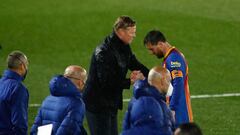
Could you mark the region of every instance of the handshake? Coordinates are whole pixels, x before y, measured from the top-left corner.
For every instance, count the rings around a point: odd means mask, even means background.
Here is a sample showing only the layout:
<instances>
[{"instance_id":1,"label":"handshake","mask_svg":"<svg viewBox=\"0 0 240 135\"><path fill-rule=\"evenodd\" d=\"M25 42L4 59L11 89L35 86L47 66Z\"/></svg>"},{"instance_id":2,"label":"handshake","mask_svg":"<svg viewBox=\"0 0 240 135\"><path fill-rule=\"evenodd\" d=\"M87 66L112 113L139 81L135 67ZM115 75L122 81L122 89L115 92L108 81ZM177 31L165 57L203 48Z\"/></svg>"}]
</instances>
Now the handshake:
<instances>
[{"instance_id":1,"label":"handshake","mask_svg":"<svg viewBox=\"0 0 240 135\"><path fill-rule=\"evenodd\" d=\"M144 80L145 78L142 72L138 70L135 70L131 72L130 77L131 84L133 84L138 80Z\"/></svg>"}]
</instances>

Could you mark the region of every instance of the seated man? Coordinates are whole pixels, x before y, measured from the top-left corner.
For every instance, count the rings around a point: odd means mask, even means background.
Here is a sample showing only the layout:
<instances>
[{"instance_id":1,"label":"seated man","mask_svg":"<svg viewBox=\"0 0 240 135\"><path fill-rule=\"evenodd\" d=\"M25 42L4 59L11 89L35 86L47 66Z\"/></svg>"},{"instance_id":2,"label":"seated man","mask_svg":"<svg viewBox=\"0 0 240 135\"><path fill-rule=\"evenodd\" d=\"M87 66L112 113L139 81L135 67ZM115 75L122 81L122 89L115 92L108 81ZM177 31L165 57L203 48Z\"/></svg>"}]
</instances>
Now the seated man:
<instances>
[{"instance_id":1,"label":"seated man","mask_svg":"<svg viewBox=\"0 0 240 135\"><path fill-rule=\"evenodd\" d=\"M159 66L158 66L151 69L148 76L148 83L146 79L144 80L139 80L134 84L134 88L133 93L134 97L131 100L128 107L128 111L126 113L125 118L123 122L123 131L130 130L134 127L133 123L131 121L132 117L134 117L135 113L132 113L132 109L134 105L137 101L143 97L149 97L153 98L157 101L161 108L163 115L162 113L163 116L161 124L159 122L158 124L159 128L155 128L154 130L158 130L160 132L164 135L171 135L175 128L174 127L174 120L171 112L165 102L165 95L168 91L168 89L170 85L171 78L170 74L168 70ZM145 122L146 126L149 124ZM142 107L138 108L141 109L141 108Z\"/></svg>"},{"instance_id":2,"label":"seated man","mask_svg":"<svg viewBox=\"0 0 240 135\"><path fill-rule=\"evenodd\" d=\"M50 83L50 91L51 95L44 100L33 125L31 131L31 135L37 134L37 127L48 124L53 124L53 128L52 135L80 135L87 134L83 127L83 122L85 110L85 105L81 97L81 93L84 86L87 75L86 70L80 66L76 66L72 65L72 66L67 67L65 71L64 76L60 75L53 77Z\"/></svg>"}]
</instances>

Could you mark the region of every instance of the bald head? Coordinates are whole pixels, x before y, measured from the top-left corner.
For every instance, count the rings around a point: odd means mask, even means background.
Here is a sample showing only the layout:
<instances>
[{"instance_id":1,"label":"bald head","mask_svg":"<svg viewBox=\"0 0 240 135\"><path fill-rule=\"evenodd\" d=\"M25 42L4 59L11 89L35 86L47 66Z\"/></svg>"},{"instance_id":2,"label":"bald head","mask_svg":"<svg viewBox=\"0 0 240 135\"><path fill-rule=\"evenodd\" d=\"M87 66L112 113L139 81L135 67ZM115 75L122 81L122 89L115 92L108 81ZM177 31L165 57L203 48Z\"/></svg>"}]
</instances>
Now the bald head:
<instances>
[{"instance_id":1,"label":"bald head","mask_svg":"<svg viewBox=\"0 0 240 135\"><path fill-rule=\"evenodd\" d=\"M87 73L85 69L80 66L75 65L71 65L69 66L65 69L64 76L68 78L81 90L82 90L86 81L87 77Z\"/></svg>"},{"instance_id":2,"label":"bald head","mask_svg":"<svg viewBox=\"0 0 240 135\"><path fill-rule=\"evenodd\" d=\"M160 66L157 66L153 67L150 71L148 75L148 81L150 85L156 87L161 93L165 93L166 95L170 82L171 84L171 78L170 73L167 69Z\"/></svg>"}]
</instances>

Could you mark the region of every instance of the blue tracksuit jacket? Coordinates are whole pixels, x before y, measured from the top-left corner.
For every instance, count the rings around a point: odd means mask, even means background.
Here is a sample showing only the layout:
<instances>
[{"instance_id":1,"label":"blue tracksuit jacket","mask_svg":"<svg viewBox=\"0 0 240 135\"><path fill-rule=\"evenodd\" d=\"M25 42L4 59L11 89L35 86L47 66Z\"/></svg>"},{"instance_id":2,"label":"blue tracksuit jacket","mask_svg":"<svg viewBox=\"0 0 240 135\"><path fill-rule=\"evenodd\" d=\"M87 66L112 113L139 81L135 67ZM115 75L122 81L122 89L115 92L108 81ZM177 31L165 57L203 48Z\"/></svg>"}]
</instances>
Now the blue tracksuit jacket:
<instances>
[{"instance_id":1,"label":"blue tracksuit jacket","mask_svg":"<svg viewBox=\"0 0 240 135\"><path fill-rule=\"evenodd\" d=\"M0 80L0 135L27 135L28 121L28 110L27 112L28 107L29 95L28 91L24 85L22 83L23 78L20 75L13 71L9 70L5 70L3 75L1 79Z\"/></svg>"}]
</instances>

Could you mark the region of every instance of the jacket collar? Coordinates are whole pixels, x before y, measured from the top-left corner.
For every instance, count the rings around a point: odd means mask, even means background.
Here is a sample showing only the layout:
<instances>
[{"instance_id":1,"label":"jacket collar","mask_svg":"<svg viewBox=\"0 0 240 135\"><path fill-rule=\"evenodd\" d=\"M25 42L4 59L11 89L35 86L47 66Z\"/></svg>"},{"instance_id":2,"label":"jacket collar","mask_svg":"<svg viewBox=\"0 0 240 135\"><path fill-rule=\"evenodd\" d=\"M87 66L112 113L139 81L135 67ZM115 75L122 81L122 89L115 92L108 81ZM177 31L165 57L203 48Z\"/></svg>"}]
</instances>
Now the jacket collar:
<instances>
[{"instance_id":1,"label":"jacket collar","mask_svg":"<svg viewBox=\"0 0 240 135\"><path fill-rule=\"evenodd\" d=\"M56 96L63 96L78 97L80 98L81 97L81 93L80 92L77 88L71 81L72 80L70 80L62 75L58 75L54 77L53 77L50 82L49 87L50 87L50 91L51 95Z\"/></svg>"},{"instance_id":2,"label":"jacket collar","mask_svg":"<svg viewBox=\"0 0 240 135\"><path fill-rule=\"evenodd\" d=\"M20 82L23 80L23 77L17 73L9 69L8 69L4 71L3 77L12 79L16 80Z\"/></svg>"},{"instance_id":3,"label":"jacket collar","mask_svg":"<svg viewBox=\"0 0 240 135\"><path fill-rule=\"evenodd\" d=\"M158 91L155 87L149 85L147 81L147 79L143 80L140 80L136 81L133 87L133 94L135 98L138 98L144 96L151 96L158 100L164 100L165 102L165 95L164 95Z\"/></svg>"},{"instance_id":4,"label":"jacket collar","mask_svg":"<svg viewBox=\"0 0 240 135\"><path fill-rule=\"evenodd\" d=\"M112 46L119 49L122 48L126 47L124 46L129 46L123 42L117 35L113 30L112 34L110 34L109 38L111 41L111 42L115 43L110 45Z\"/></svg>"},{"instance_id":5,"label":"jacket collar","mask_svg":"<svg viewBox=\"0 0 240 135\"><path fill-rule=\"evenodd\" d=\"M164 100L165 102L165 95L159 92L155 87L151 86L150 85L149 90L150 92L153 97L158 100Z\"/></svg>"},{"instance_id":6,"label":"jacket collar","mask_svg":"<svg viewBox=\"0 0 240 135\"><path fill-rule=\"evenodd\" d=\"M165 60L174 49L175 51L175 47L174 46L170 48L167 52L164 57Z\"/></svg>"}]
</instances>

